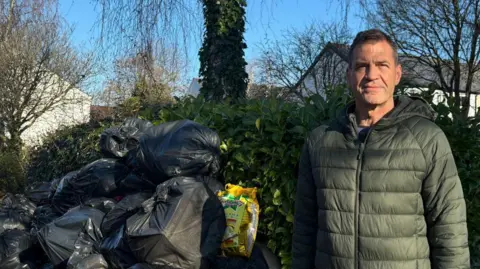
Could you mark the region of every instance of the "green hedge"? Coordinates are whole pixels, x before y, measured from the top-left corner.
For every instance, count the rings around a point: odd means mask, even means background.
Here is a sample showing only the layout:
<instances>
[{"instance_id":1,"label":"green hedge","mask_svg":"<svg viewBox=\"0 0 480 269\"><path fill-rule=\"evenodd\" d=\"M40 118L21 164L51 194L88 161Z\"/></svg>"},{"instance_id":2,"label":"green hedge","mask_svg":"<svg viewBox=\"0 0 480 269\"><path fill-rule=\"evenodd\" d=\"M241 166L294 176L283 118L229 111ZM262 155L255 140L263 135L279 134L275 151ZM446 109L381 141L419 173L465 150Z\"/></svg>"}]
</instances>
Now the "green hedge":
<instances>
[{"instance_id":1,"label":"green hedge","mask_svg":"<svg viewBox=\"0 0 480 269\"><path fill-rule=\"evenodd\" d=\"M108 121L103 122L93 122L79 125L58 130L47 137L41 147L32 150L30 156L30 161L27 172L27 178L28 182L45 181L50 181L56 178L61 177L71 171L77 170L85 165L102 157L99 148L99 141L100 135L105 128L111 127L115 123Z\"/></svg>"},{"instance_id":2,"label":"green hedge","mask_svg":"<svg viewBox=\"0 0 480 269\"><path fill-rule=\"evenodd\" d=\"M187 98L161 110L145 109L140 113L141 117L153 121L154 124L181 119L190 119L209 127L218 132L222 140L222 174L228 182L249 187L254 186L259 187L259 200L262 211L259 232L270 238L268 246L280 256L284 268L290 268L291 259L290 255L295 188L296 182L297 164L304 138L307 132L317 126L322 122L334 117L346 102L348 97L340 93L335 93L327 101L318 96L313 96L307 99L305 105L287 103L272 99L266 100L250 100L235 104L231 104L227 101L223 103L208 103L200 99ZM468 209L471 248L474 264L477 264L479 249L479 230L473 225L480 220L478 195L480 191L478 180L480 173L480 140L479 129L471 126L478 126L478 120L474 119L462 122L449 120L444 106L435 107L440 115L438 123L445 131L450 140L464 186ZM54 140L43 149L33 154L34 163L29 174L37 178L52 178L66 173L100 157L97 146L99 133L107 126L98 126L90 129L81 127L59 132ZM60 147L65 140L70 141Z\"/></svg>"},{"instance_id":3,"label":"green hedge","mask_svg":"<svg viewBox=\"0 0 480 269\"><path fill-rule=\"evenodd\" d=\"M26 173L25 173L27 162L24 152L0 151L0 198L7 192L14 193L22 192L25 187L25 179Z\"/></svg>"},{"instance_id":4,"label":"green hedge","mask_svg":"<svg viewBox=\"0 0 480 269\"><path fill-rule=\"evenodd\" d=\"M464 120L459 120L453 121L447 116L451 111L446 107L441 105L434 107L439 114L439 118L437 120L437 124L442 128L449 140L456 162L460 178L461 178L467 207L467 215L469 234L470 251L472 258L472 268L480 268L480 227L477 226L480 224L480 116Z\"/></svg>"}]
</instances>

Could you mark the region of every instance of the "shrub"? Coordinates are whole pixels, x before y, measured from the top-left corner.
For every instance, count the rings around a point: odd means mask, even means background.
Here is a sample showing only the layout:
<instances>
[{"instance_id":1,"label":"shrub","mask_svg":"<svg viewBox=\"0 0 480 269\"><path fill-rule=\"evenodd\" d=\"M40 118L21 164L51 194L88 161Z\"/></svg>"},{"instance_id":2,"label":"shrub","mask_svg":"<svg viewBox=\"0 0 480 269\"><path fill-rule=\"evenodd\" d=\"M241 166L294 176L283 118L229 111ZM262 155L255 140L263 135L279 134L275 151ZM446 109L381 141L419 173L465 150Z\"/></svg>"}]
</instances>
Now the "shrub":
<instances>
[{"instance_id":1,"label":"shrub","mask_svg":"<svg viewBox=\"0 0 480 269\"><path fill-rule=\"evenodd\" d=\"M4 194L8 192L13 193L21 192L25 186L25 170L27 163L26 157L23 152L2 151L4 152L0 152L0 197L3 197Z\"/></svg>"},{"instance_id":2,"label":"shrub","mask_svg":"<svg viewBox=\"0 0 480 269\"><path fill-rule=\"evenodd\" d=\"M50 181L56 178L64 175L71 171L79 169L85 165L102 157L98 147L100 135L104 129L112 126L113 122L100 122L88 123L76 126L60 129L48 136L44 141L41 147L31 150L31 160L28 166L27 175L28 182L45 181Z\"/></svg>"},{"instance_id":3,"label":"shrub","mask_svg":"<svg viewBox=\"0 0 480 269\"><path fill-rule=\"evenodd\" d=\"M449 140L463 186L467 209L467 217L469 232L469 237L470 251L472 258L472 268L480 268L480 229L478 225L480 222L480 133L480 117L476 117L465 119L452 120L448 116L451 110L443 104L434 107L439 115L436 123L442 128Z\"/></svg>"}]
</instances>

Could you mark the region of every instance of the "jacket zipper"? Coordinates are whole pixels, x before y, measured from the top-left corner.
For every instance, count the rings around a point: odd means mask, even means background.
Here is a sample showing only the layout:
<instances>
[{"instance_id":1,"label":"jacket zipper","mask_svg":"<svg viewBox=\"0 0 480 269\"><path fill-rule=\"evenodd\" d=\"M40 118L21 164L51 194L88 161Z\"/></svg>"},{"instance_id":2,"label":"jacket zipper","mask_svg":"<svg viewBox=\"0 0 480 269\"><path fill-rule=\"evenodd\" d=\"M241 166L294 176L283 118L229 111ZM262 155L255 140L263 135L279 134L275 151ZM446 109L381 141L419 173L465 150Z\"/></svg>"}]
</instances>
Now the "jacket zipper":
<instances>
[{"instance_id":1,"label":"jacket zipper","mask_svg":"<svg viewBox=\"0 0 480 269\"><path fill-rule=\"evenodd\" d=\"M365 145L367 141L373 126L368 130L368 132L363 141L364 142L360 141L357 158L356 183L356 189L355 212L355 249L354 247L355 253L355 268L358 269L359 267L358 241L359 237L359 206L360 184L360 178L363 159L363 154L365 147Z\"/></svg>"}]
</instances>

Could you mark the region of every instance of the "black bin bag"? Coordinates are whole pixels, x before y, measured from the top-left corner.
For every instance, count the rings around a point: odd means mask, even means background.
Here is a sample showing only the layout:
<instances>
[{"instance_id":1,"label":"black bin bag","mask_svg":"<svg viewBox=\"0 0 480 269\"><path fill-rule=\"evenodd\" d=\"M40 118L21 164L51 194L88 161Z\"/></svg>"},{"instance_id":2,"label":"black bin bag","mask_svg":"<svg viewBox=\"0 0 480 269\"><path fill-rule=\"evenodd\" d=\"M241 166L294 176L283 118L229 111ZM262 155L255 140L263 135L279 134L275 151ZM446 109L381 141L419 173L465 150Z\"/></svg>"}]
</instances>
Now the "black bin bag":
<instances>
[{"instance_id":1,"label":"black bin bag","mask_svg":"<svg viewBox=\"0 0 480 269\"><path fill-rule=\"evenodd\" d=\"M212 190L212 192L216 194L221 191L225 191L225 184L222 184L216 177L206 176L200 176L196 178L203 180L202 181L210 188L208 189Z\"/></svg>"},{"instance_id":2,"label":"black bin bag","mask_svg":"<svg viewBox=\"0 0 480 269\"><path fill-rule=\"evenodd\" d=\"M125 157L130 150L135 149L138 145L140 137L142 136L144 131L153 126L151 122L145 120L134 118L127 118L122 125L106 129L101 135L99 145L100 145L100 149L103 155L108 158L121 158Z\"/></svg>"},{"instance_id":3,"label":"black bin bag","mask_svg":"<svg viewBox=\"0 0 480 269\"><path fill-rule=\"evenodd\" d=\"M99 198L92 198L85 202L84 205L97 209L101 211L106 214L114 208L117 202L114 199L102 197L97 197Z\"/></svg>"},{"instance_id":4,"label":"black bin bag","mask_svg":"<svg viewBox=\"0 0 480 269\"><path fill-rule=\"evenodd\" d=\"M53 179L50 184L49 196L48 197L50 202L52 200L58 187L63 177L59 177L54 179ZM70 174L73 174L77 172L78 171L73 171L69 173L67 173L64 177Z\"/></svg>"},{"instance_id":5,"label":"black bin bag","mask_svg":"<svg viewBox=\"0 0 480 269\"><path fill-rule=\"evenodd\" d=\"M111 209L105 216L102 222L101 227L102 232L105 236L109 235L114 232L121 228L121 226L126 224L126 220L131 216L135 214L139 210L140 210L144 201L152 197L152 193L139 193L126 196Z\"/></svg>"},{"instance_id":6,"label":"black bin bag","mask_svg":"<svg viewBox=\"0 0 480 269\"><path fill-rule=\"evenodd\" d=\"M137 263L139 264L136 264L128 268L129 269L156 269L159 267L154 267L150 265L141 263Z\"/></svg>"},{"instance_id":7,"label":"black bin bag","mask_svg":"<svg viewBox=\"0 0 480 269\"><path fill-rule=\"evenodd\" d=\"M257 253L261 252L261 255L257 255L257 257L258 257L262 256L264 259L269 269L281 269L281 262L279 258L266 246L268 245L258 242L253 246L259 249Z\"/></svg>"},{"instance_id":8,"label":"black bin bag","mask_svg":"<svg viewBox=\"0 0 480 269\"><path fill-rule=\"evenodd\" d=\"M51 187L50 192L52 208L57 212L61 214L65 213L65 212L79 204L76 200L77 198L74 191L71 186L77 176L79 171L72 171L68 173L61 178L58 183L52 181L52 187L55 183L57 186L54 191Z\"/></svg>"},{"instance_id":9,"label":"black bin bag","mask_svg":"<svg viewBox=\"0 0 480 269\"><path fill-rule=\"evenodd\" d=\"M72 180L69 178L76 177L79 171L77 170L74 171L68 172L68 173L61 177L52 180L51 184L49 197L51 201L52 201L56 192L62 190L64 182L67 181Z\"/></svg>"},{"instance_id":10,"label":"black bin bag","mask_svg":"<svg viewBox=\"0 0 480 269\"><path fill-rule=\"evenodd\" d=\"M100 247L100 251L107 261L112 268L128 268L132 266L137 262L133 254L128 245L125 234L125 226L123 226L114 233L108 237L104 239Z\"/></svg>"},{"instance_id":11,"label":"black bin bag","mask_svg":"<svg viewBox=\"0 0 480 269\"><path fill-rule=\"evenodd\" d=\"M1 233L7 230L17 229L22 230L26 230L30 229L33 216L36 206L23 195L14 195L10 193L7 193L2 200L0 204L0 233Z\"/></svg>"},{"instance_id":12,"label":"black bin bag","mask_svg":"<svg viewBox=\"0 0 480 269\"><path fill-rule=\"evenodd\" d=\"M73 264L71 264L66 268L71 269L109 269L108 264L105 260L104 257L100 254L92 254L82 258L82 259L77 262Z\"/></svg>"},{"instance_id":13,"label":"black bin bag","mask_svg":"<svg viewBox=\"0 0 480 269\"><path fill-rule=\"evenodd\" d=\"M44 205L36 208L34 213L33 216L32 223L32 227L37 231L44 227L47 224L51 222L56 219L62 215L55 211L53 209L51 205Z\"/></svg>"},{"instance_id":14,"label":"black bin bag","mask_svg":"<svg viewBox=\"0 0 480 269\"><path fill-rule=\"evenodd\" d=\"M144 132L148 129L154 125L150 122L150 121L138 118L130 117L127 118L123 120L122 126L133 127L137 128L139 131Z\"/></svg>"},{"instance_id":15,"label":"black bin bag","mask_svg":"<svg viewBox=\"0 0 480 269\"><path fill-rule=\"evenodd\" d=\"M41 249L35 248L35 239L29 232L15 229L6 231L0 235L0 268L5 269L32 269L36 268L35 264L40 257Z\"/></svg>"},{"instance_id":16,"label":"black bin bag","mask_svg":"<svg viewBox=\"0 0 480 269\"><path fill-rule=\"evenodd\" d=\"M154 196L144 202L141 210L127 220L126 231L129 247L139 263L145 263L155 266L167 266L164 268L179 268L186 269L209 268L211 263L215 258L222 241L226 226L226 219L221 202L203 182L193 178L183 177L177 177L169 180L159 185Z\"/></svg>"},{"instance_id":17,"label":"black bin bag","mask_svg":"<svg viewBox=\"0 0 480 269\"><path fill-rule=\"evenodd\" d=\"M11 209L18 210L26 212L29 216L33 215L35 208L36 210L36 205L32 202L27 199L24 195L7 193L2 200L0 204L0 208L3 209Z\"/></svg>"},{"instance_id":18,"label":"black bin bag","mask_svg":"<svg viewBox=\"0 0 480 269\"><path fill-rule=\"evenodd\" d=\"M63 213L69 209L84 203L93 197L105 197L110 198L117 195L117 185L128 173L128 168L116 159L100 159L85 166L76 173L62 179L53 198L52 202L56 211Z\"/></svg>"},{"instance_id":19,"label":"black bin bag","mask_svg":"<svg viewBox=\"0 0 480 269\"><path fill-rule=\"evenodd\" d=\"M0 234L7 230L17 229L20 230L28 230L31 226L32 216L27 212L21 210L11 209L0 209Z\"/></svg>"},{"instance_id":20,"label":"black bin bag","mask_svg":"<svg viewBox=\"0 0 480 269\"><path fill-rule=\"evenodd\" d=\"M38 233L37 237L41 246L51 262L54 266L65 265L76 249L83 247L87 244L91 244L93 249L97 249L103 237L99 227L105 214L101 211L87 206L78 206L70 210L62 216L50 223L44 226Z\"/></svg>"},{"instance_id":21,"label":"black bin bag","mask_svg":"<svg viewBox=\"0 0 480 269\"><path fill-rule=\"evenodd\" d=\"M135 157L131 158L135 164L129 164L144 173L151 181L158 184L173 177L186 176L214 175L218 173L220 164L220 138L216 132L204 126L189 120L181 120L166 123L149 128L141 138L139 148L135 152Z\"/></svg>"},{"instance_id":22,"label":"black bin bag","mask_svg":"<svg viewBox=\"0 0 480 269\"><path fill-rule=\"evenodd\" d=\"M155 190L157 185L153 183L153 182L149 180L140 173L137 172L139 171L131 171L118 185L119 193L121 193L125 195L133 194L141 192L147 192L145 191L152 192L152 194Z\"/></svg>"},{"instance_id":23,"label":"black bin bag","mask_svg":"<svg viewBox=\"0 0 480 269\"><path fill-rule=\"evenodd\" d=\"M48 263L43 264L41 267L40 265L40 269L55 269L53 265L54 264Z\"/></svg>"},{"instance_id":24,"label":"black bin bag","mask_svg":"<svg viewBox=\"0 0 480 269\"><path fill-rule=\"evenodd\" d=\"M106 197L111 198L118 194L116 192L117 185L122 179L128 175L129 171L128 167L121 162L117 160L109 158L104 158L93 162L82 168L77 176L79 182L90 182L94 183L94 189L93 187L92 197Z\"/></svg>"},{"instance_id":25,"label":"black bin bag","mask_svg":"<svg viewBox=\"0 0 480 269\"><path fill-rule=\"evenodd\" d=\"M67 265L67 269L75 269L104 268L108 268L108 265L102 255L98 253L98 248L99 244L89 238L88 234L81 232L74 246L75 248L73 253L68 260Z\"/></svg>"},{"instance_id":26,"label":"black bin bag","mask_svg":"<svg viewBox=\"0 0 480 269\"><path fill-rule=\"evenodd\" d=\"M41 205L46 204L49 202L49 197L51 185L53 183L49 182L36 182L31 184L26 188L25 192L28 199L37 205Z\"/></svg>"}]
</instances>

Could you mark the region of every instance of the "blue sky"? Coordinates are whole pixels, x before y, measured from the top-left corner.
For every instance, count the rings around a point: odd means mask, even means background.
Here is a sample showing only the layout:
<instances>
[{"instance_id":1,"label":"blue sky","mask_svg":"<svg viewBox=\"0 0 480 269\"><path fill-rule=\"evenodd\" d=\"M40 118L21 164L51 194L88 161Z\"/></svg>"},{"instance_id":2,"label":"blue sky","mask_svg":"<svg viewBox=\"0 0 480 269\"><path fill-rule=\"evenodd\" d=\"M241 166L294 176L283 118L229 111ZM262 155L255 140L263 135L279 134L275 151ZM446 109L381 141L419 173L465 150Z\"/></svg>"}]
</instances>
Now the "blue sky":
<instances>
[{"instance_id":1,"label":"blue sky","mask_svg":"<svg viewBox=\"0 0 480 269\"><path fill-rule=\"evenodd\" d=\"M247 10L247 20L245 38L248 47L245 52L247 62L259 56L258 44L264 42L265 38L274 39L281 38L282 31L291 28L302 29L313 21L326 22L341 21L341 0L263 0L266 3L261 4L262 0L250 0ZM70 24L75 26L72 39L75 45L82 47L91 48L93 42L92 38L97 30L94 24L98 17L99 6L95 7L95 0L60 0L60 11ZM188 77L194 77L198 75L198 69L199 65L197 53L201 45L200 41L194 42L189 46L191 67L189 69ZM355 6L352 6L348 19L348 24L353 32L363 29L365 26L362 22L356 15Z\"/></svg>"}]
</instances>

